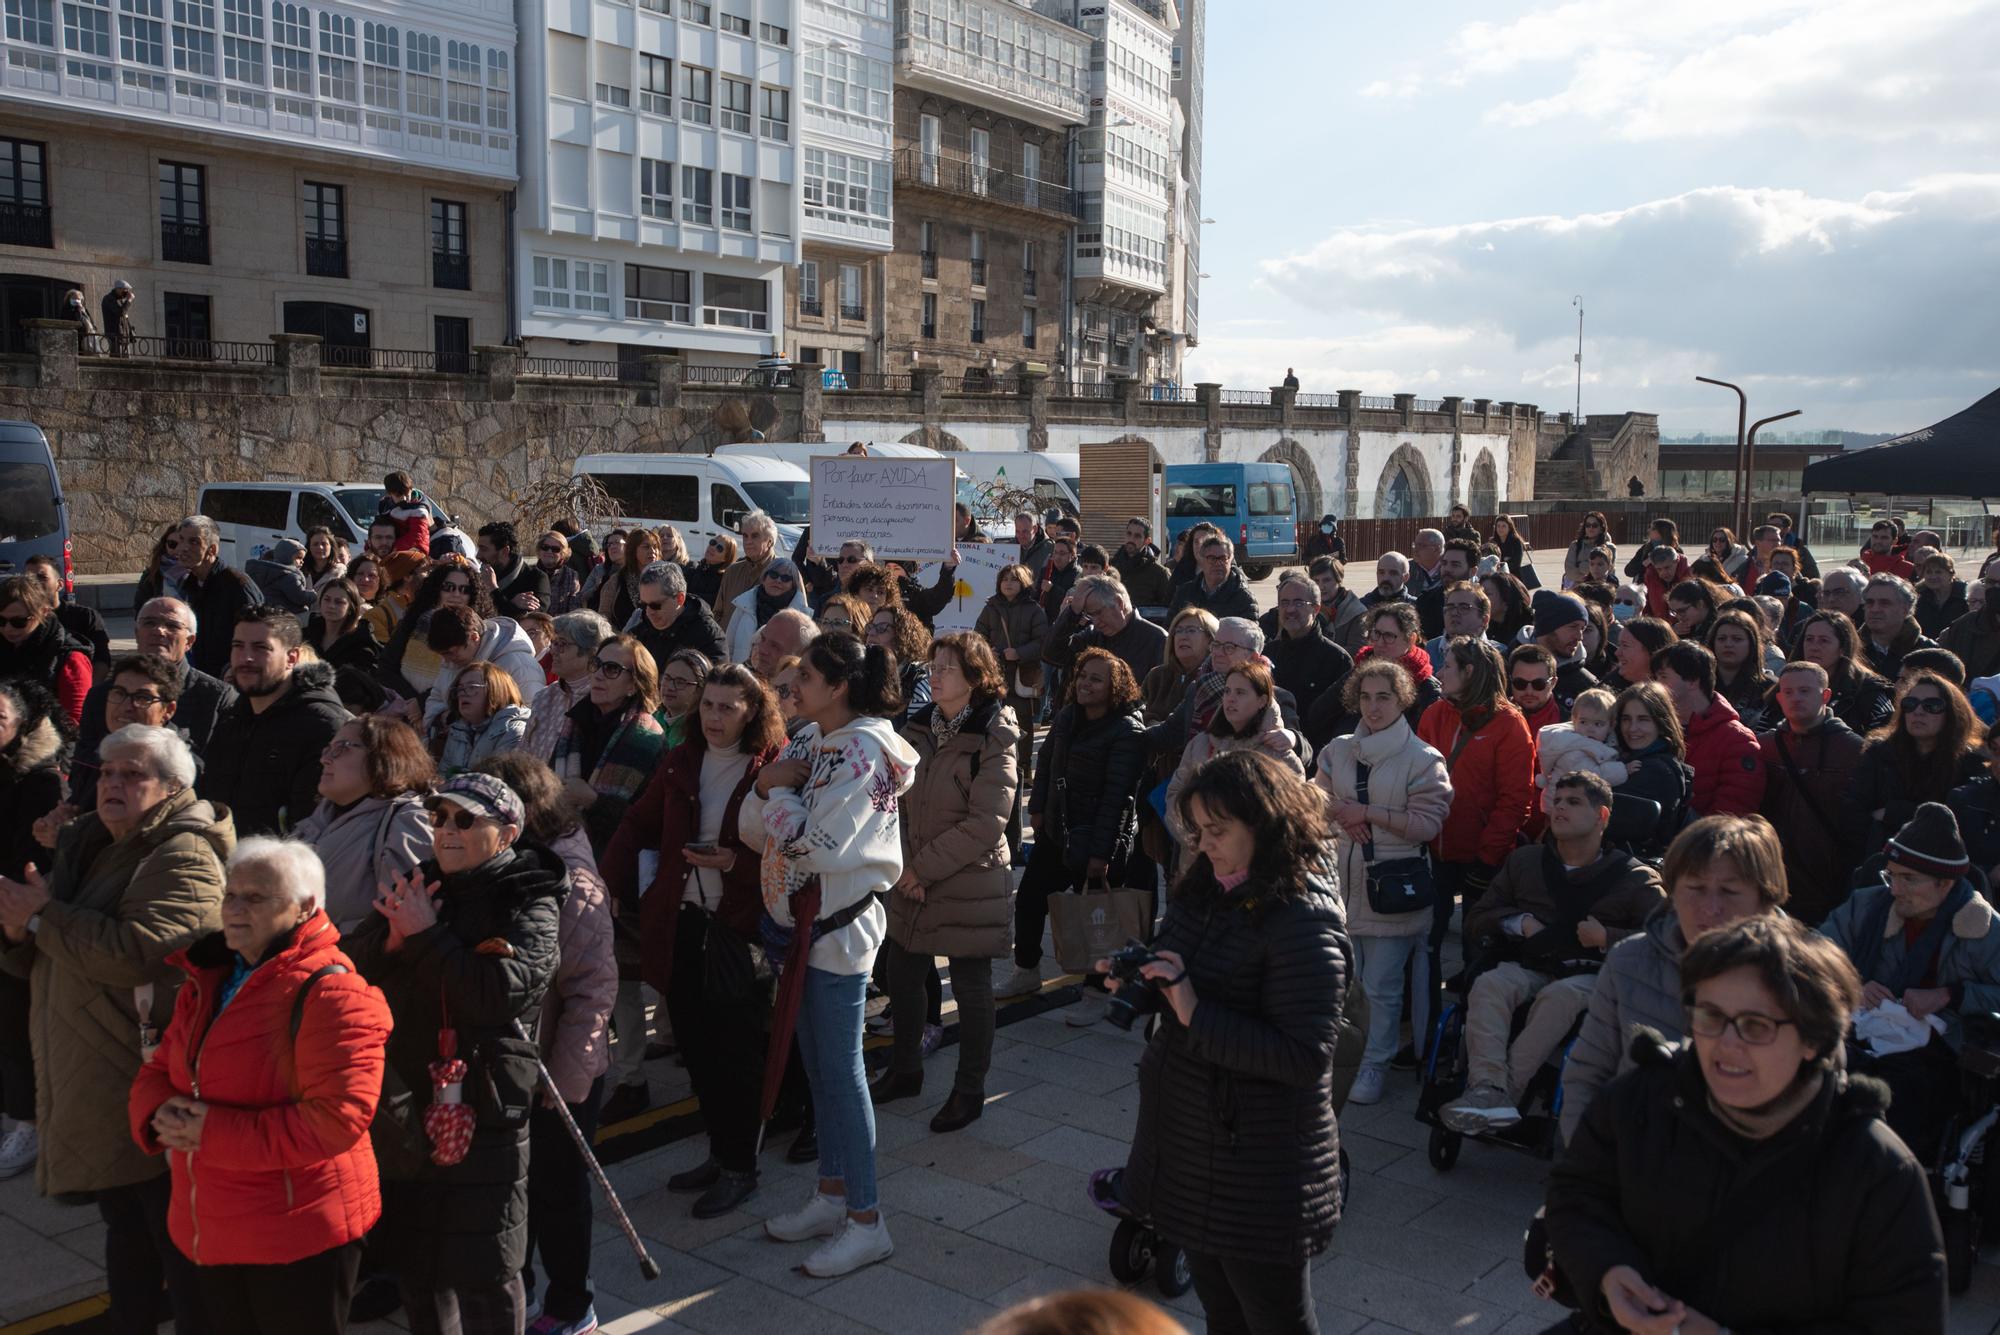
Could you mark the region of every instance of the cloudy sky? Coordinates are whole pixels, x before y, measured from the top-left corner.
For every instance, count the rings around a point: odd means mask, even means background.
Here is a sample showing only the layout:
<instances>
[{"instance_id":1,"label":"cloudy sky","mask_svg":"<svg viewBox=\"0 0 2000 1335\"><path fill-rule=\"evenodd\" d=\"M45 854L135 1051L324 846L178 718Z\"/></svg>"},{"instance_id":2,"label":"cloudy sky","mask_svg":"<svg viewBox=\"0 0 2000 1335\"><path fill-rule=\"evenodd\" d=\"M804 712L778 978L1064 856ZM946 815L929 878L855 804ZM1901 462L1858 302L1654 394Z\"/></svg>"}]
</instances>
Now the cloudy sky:
<instances>
[{"instance_id":1,"label":"cloudy sky","mask_svg":"<svg viewBox=\"0 0 2000 1335\"><path fill-rule=\"evenodd\" d=\"M1735 396L1691 380L1700 373L1744 383L1753 418L1800 407L1794 426L1895 432L1927 424L2000 387L2000 0L1574 0L1570 3L1313 4L1295 0L1209 0L1206 169L1201 337L1187 378L1262 387L1295 365L1305 388L1573 404L1577 294L1585 311L1584 411L1658 411L1666 430L1735 430Z\"/></svg>"}]
</instances>

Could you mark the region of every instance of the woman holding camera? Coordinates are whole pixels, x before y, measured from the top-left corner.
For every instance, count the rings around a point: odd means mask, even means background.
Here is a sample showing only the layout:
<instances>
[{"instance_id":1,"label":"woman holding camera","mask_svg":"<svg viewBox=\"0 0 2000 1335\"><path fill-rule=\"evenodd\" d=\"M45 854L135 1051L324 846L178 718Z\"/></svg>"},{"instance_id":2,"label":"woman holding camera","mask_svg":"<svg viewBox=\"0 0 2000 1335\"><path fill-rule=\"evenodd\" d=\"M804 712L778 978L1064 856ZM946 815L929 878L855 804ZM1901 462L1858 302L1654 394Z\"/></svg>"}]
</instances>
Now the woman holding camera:
<instances>
[{"instance_id":1,"label":"woman holding camera","mask_svg":"<svg viewBox=\"0 0 2000 1335\"><path fill-rule=\"evenodd\" d=\"M1549 1247L1581 1306L1572 1324L1586 1332L1840 1331L1935 1335L1947 1324L1943 1242L1925 1170L1882 1121L1887 1095L1880 1083L1839 1069L1842 1040L1861 998L1861 981L1840 948L1789 918L1759 913L1703 934L1687 948L1679 981L1693 1044L1675 1049L1643 1028L1632 1048L1638 1064L1593 1100L1571 1145L1552 1170L1545 1203Z\"/></svg>"},{"instance_id":2,"label":"woman holding camera","mask_svg":"<svg viewBox=\"0 0 2000 1335\"><path fill-rule=\"evenodd\" d=\"M1273 1334L1316 1331L1308 1263L1327 1246L1339 1216L1338 1138L1332 1103L1332 1061L1353 957L1342 909L1323 870L1332 839L1323 795L1265 755L1248 750L1223 754L1201 769L1178 795L1179 820L1195 834L1190 865L1166 911L1150 961L1138 970L1152 996L1135 995L1137 983L1112 980L1121 1001L1156 1005L1163 1017L1139 1064L1140 1107L1130 1156L1117 1190L1126 1205L1152 1219L1162 1236L1184 1248L1210 1331Z\"/></svg>"}]
</instances>

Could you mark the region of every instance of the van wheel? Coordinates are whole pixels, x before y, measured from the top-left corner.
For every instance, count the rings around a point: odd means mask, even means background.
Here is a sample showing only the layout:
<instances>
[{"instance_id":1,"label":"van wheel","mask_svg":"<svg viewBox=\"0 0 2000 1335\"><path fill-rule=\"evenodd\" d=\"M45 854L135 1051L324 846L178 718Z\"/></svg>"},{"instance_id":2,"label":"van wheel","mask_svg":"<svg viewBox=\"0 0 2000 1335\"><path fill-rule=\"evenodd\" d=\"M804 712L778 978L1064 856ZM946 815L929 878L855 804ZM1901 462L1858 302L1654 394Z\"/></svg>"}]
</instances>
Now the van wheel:
<instances>
[{"instance_id":1,"label":"van wheel","mask_svg":"<svg viewBox=\"0 0 2000 1335\"><path fill-rule=\"evenodd\" d=\"M1260 562L1246 562L1243 566L1244 573L1254 582L1267 579L1272 573L1275 568L1272 564Z\"/></svg>"}]
</instances>

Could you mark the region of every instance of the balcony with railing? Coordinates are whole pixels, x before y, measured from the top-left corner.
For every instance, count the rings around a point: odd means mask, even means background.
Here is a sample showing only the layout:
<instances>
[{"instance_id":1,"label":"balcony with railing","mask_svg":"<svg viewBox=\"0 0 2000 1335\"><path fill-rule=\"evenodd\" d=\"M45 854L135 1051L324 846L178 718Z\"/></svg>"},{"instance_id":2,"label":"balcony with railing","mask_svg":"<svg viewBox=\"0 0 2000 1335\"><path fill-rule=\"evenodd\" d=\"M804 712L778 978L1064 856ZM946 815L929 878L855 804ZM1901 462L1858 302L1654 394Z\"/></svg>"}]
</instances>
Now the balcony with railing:
<instances>
[{"instance_id":1,"label":"balcony with railing","mask_svg":"<svg viewBox=\"0 0 2000 1335\"><path fill-rule=\"evenodd\" d=\"M210 261L209 248L209 228L205 222L186 222L162 220L162 259L166 261L207 265Z\"/></svg>"},{"instance_id":2,"label":"balcony with railing","mask_svg":"<svg viewBox=\"0 0 2000 1335\"><path fill-rule=\"evenodd\" d=\"M938 253L934 250L924 250L919 252L921 268L921 277L929 279L934 279L938 277Z\"/></svg>"},{"instance_id":3,"label":"balcony with railing","mask_svg":"<svg viewBox=\"0 0 2000 1335\"><path fill-rule=\"evenodd\" d=\"M947 152L924 153L919 145L910 145L897 154L895 176L897 186L938 191L962 199L982 200L1000 206L1065 217L1074 217L1076 195L1069 187L1024 176L1002 167Z\"/></svg>"},{"instance_id":4,"label":"balcony with railing","mask_svg":"<svg viewBox=\"0 0 2000 1335\"><path fill-rule=\"evenodd\" d=\"M343 238L307 237L306 242L306 272L312 276L335 278L346 278L348 274L346 244Z\"/></svg>"},{"instance_id":5,"label":"balcony with railing","mask_svg":"<svg viewBox=\"0 0 2000 1335\"><path fill-rule=\"evenodd\" d=\"M861 304L843 301L839 305L839 317L844 322L860 322L866 319L865 307Z\"/></svg>"},{"instance_id":6,"label":"balcony with railing","mask_svg":"<svg viewBox=\"0 0 2000 1335\"><path fill-rule=\"evenodd\" d=\"M432 265L432 286L442 289L470 290L469 254L462 252L433 251L431 259Z\"/></svg>"},{"instance_id":7,"label":"balcony with railing","mask_svg":"<svg viewBox=\"0 0 2000 1335\"><path fill-rule=\"evenodd\" d=\"M816 292L810 292L802 290L799 295L799 312L801 316L817 318L824 317L824 304L820 295Z\"/></svg>"},{"instance_id":8,"label":"balcony with railing","mask_svg":"<svg viewBox=\"0 0 2000 1335\"><path fill-rule=\"evenodd\" d=\"M1046 29L1048 48L1047 69L1065 68L1073 72L1073 83L1035 75L1013 65L954 48L941 39L943 23L938 20L939 37L918 29L904 5L897 6L895 83L928 89L1048 128L1080 125L1088 119L1089 39L1075 29L1052 18L1007 6L1011 20Z\"/></svg>"},{"instance_id":9,"label":"balcony with railing","mask_svg":"<svg viewBox=\"0 0 2000 1335\"><path fill-rule=\"evenodd\" d=\"M52 248L52 213L46 204L11 201L0 201L0 244Z\"/></svg>"},{"instance_id":10,"label":"balcony with railing","mask_svg":"<svg viewBox=\"0 0 2000 1335\"><path fill-rule=\"evenodd\" d=\"M975 287L985 287L987 283L987 261L983 258L972 258L969 263L971 285Z\"/></svg>"}]
</instances>

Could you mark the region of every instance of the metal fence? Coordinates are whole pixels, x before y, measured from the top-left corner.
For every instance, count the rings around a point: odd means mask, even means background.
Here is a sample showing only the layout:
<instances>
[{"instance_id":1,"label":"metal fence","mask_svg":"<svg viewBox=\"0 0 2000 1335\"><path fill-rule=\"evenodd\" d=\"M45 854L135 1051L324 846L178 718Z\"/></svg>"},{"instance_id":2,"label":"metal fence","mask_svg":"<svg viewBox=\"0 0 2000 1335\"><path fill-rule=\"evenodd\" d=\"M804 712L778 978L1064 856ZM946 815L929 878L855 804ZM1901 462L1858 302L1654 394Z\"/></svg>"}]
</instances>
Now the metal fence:
<instances>
[{"instance_id":1,"label":"metal fence","mask_svg":"<svg viewBox=\"0 0 2000 1335\"><path fill-rule=\"evenodd\" d=\"M1062 398L1103 400L1108 401L1117 397L1117 386L1111 382L1092 383L1088 382L1051 380L1050 385L1051 397Z\"/></svg>"},{"instance_id":2,"label":"metal fence","mask_svg":"<svg viewBox=\"0 0 2000 1335\"><path fill-rule=\"evenodd\" d=\"M560 378L615 380L620 378L621 365L614 361L545 357L524 357L521 364L521 374Z\"/></svg>"},{"instance_id":3,"label":"metal fence","mask_svg":"<svg viewBox=\"0 0 2000 1335\"><path fill-rule=\"evenodd\" d=\"M844 392L907 393L913 390L912 378L908 375L895 375L875 373L845 373L842 382L826 387L827 393L840 393Z\"/></svg>"},{"instance_id":4,"label":"metal fence","mask_svg":"<svg viewBox=\"0 0 2000 1335\"><path fill-rule=\"evenodd\" d=\"M1223 405L1250 406L1270 406L1273 400L1269 390L1231 389L1223 389L1220 398Z\"/></svg>"},{"instance_id":5,"label":"metal fence","mask_svg":"<svg viewBox=\"0 0 2000 1335\"><path fill-rule=\"evenodd\" d=\"M1370 410L1394 410L1395 406L1394 396L1376 396L1362 395L1359 399L1359 408Z\"/></svg>"},{"instance_id":6,"label":"metal fence","mask_svg":"<svg viewBox=\"0 0 2000 1335\"><path fill-rule=\"evenodd\" d=\"M714 384L730 386L744 384L753 373L754 368L740 367L685 365L683 369L683 384Z\"/></svg>"},{"instance_id":7,"label":"metal fence","mask_svg":"<svg viewBox=\"0 0 2000 1335\"><path fill-rule=\"evenodd\" d=\"M203 339L139 336L119 341L101 333L79 337L79 352L86 356L139 358L256 365L273 364L275 348L271 343L248 343Z\"/></svg>"},{"instance_id":8,"label":"metal fence","mask_svg":"<svg viewBox=\"0 0 2000 1335\"><path fill-rule=\"evenodd\" d=\"M1341 397L1337 394L1300 394L1295 397L1295 406L1310 408L1339 408Z\"/></svg>"}]
</instances>

